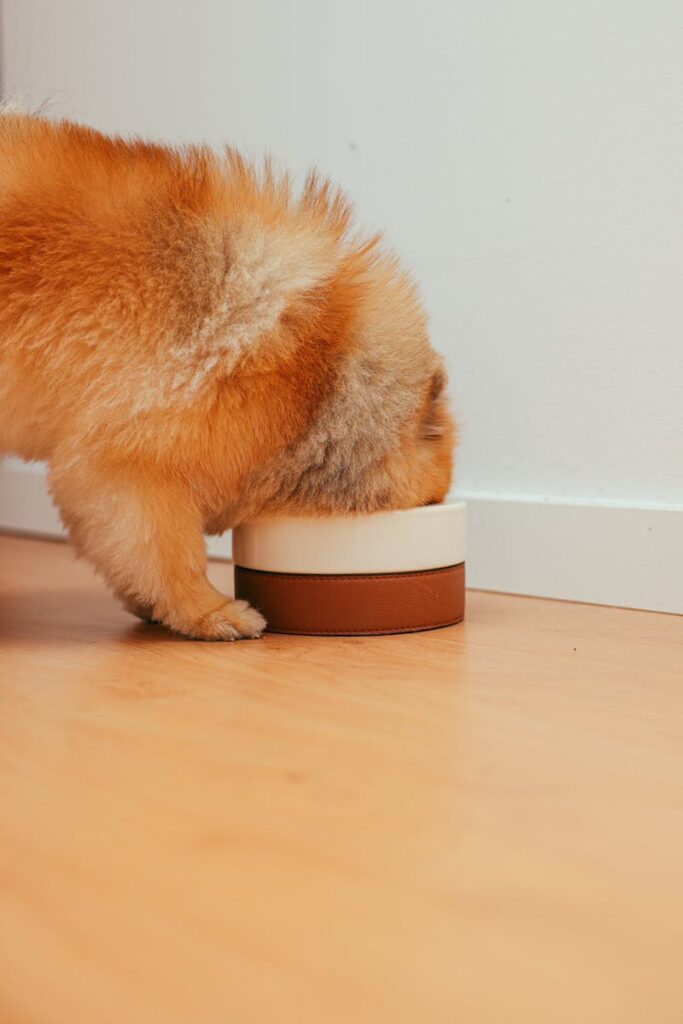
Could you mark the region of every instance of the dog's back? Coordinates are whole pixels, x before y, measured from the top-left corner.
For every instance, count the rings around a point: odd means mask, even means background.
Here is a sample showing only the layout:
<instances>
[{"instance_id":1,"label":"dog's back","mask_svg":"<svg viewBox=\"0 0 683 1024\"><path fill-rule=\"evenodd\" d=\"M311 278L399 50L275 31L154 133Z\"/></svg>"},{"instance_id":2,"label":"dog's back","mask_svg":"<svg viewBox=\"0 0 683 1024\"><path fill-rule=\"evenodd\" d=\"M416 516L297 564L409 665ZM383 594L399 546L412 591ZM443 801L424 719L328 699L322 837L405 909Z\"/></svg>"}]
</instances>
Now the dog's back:
<instances>
[{"instance_id":1,"label":"dog's back","mask_svg":"<svg viewBox=\"0 0 683 1024\"><path fill-rule=\"evenodd\" d=\"M70 123L53 124L38 118L5 113L0 118L0 449L31 458L47 458L67 431L83 437L106 421L110 430L136 416L190 403L212 377L228 374L251 347L264 345L291 299L315 289L343 261L340 240L347 222L344 209L319 191L302 204L292 205L285 183L267 175L262 181L234 155L222 160L201 147L180 151L139 142L125 142Z\"/></svg>"}]
</instances>

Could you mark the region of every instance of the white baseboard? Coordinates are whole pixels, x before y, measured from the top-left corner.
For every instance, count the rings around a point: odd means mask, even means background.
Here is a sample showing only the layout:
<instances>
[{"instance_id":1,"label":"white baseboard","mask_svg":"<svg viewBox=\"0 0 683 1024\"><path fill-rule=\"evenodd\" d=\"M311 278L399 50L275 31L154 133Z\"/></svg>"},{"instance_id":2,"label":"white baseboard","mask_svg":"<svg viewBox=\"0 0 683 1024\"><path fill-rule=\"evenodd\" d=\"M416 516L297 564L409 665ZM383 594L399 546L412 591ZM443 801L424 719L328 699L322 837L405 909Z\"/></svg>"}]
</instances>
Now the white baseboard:
<instances>
[{"instance_id":1,"label":"white baseboard","mask_svg":"<svg viewBox=\"0 0 683 1024\"><path fill-rule=\"evenodd\" d=\"M522 500L459 494L468 504L468 585L473 588L683 614L683 508L545 501L538 499Z\"/></svg>"},{"instance_id":2,"label":"white baseboard","mask_svg":"<svg viewBox=\"0 0 683 1024\"><path fill-rule=\"evenodd\" d=\"M683 508L545 501L533 498L523 500L460 493L468 503L468 585L474 588L683 614ZM64 532L45 489L44 472L40 466L24 466L10 459L0 466L0 530L62 537ZM207 544L211 557L230 558L230 537L209 538Z\"/></svg>"},{"instance_id":3,"label":"white baseboard","mask_svg":"<svg viewBox=\"0 0 683 1024\"><path fill-rule=\"evenodd\" d=\"M0 463L0 530L49 536L65 536L58 514L47 493L44 469L40 466L31 464L25 465L11 458Z\"/></svg>"}]
</instances>

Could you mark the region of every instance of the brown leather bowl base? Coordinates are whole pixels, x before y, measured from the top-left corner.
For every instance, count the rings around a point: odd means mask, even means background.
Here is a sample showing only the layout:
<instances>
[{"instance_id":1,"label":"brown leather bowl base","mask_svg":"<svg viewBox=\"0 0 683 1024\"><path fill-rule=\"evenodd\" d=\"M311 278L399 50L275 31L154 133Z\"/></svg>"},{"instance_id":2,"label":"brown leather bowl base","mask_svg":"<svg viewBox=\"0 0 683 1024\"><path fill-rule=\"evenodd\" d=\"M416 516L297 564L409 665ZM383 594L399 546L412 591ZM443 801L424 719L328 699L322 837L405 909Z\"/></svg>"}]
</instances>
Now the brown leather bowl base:
<instances>
[{"instance_id":1,"label":"brown leather bowl base","mask_svg":"<svg viewBox=\"0 0 683 1024\"><path fill-rule=\"evenodd\" d=\"M402 633L433 629L454 624L463 619L465 600L465 563L453 566L423 571L391 574L339 575L286 574L235 567L235 596L248 601L265 615L270 632L312 635L360 635Z\"/></svg>"}]
</instances>

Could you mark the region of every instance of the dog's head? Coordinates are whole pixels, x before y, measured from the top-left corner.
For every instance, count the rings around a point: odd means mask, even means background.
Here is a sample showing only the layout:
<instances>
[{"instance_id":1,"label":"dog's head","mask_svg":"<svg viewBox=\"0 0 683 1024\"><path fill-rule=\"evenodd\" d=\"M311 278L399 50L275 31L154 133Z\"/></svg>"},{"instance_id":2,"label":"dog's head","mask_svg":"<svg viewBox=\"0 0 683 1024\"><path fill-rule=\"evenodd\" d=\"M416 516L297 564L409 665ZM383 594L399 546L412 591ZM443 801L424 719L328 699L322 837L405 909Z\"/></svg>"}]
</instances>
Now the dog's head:
<instances>
[{"instance_id":1,"label":"dog's head","mask_svg":"<svg viewBox=\"0 0 683 1024\"><path fill-rule=\"evenodd\" d=\"M310 296L304 315L291 304L283 320L291 337L275 346L288 357L275 359L270 388L260 391L269 408L286 409L290 420L300 423L296 435L247 477L244 498L254 497L264 511L288 514L331 515L408 508L441 501L447 493L451 477L455 431L446 396L446 376L442 361L429 344L424 314L413 283L390 261L374 259L343 288L338 281L315 295L315 313L311 312Z\"/></svg>"},{"instance_id":2,"label":"dog's head","mask_svg":"<svg viewBox=\"0 0 683 1024\"><path fill-rule=\"evenodd\" d=\"M429 343L425 314L413 281L399 269L394 259L379 256L368 268L351 332L351 346L339 374L329 404L345 425L334 432L339 442L335 478L342 511L346 502L351 511L407 508L442 501L450 485L456 432L447 399L447 379L443 361Z\"/></svg>"},{"instance_id":3,"label":"dog's head","mask_svg":"<svg viewBox=\"0 0 683 1024\"><path fill-rule=\"evenodd\" d=\"M238 364L225 398L232 415L239 413L246 437L258 440L245 445L245 470L239 477L240 502L231 515L240 519L262 513L331 515L413 507L443 500L450 483L455 433L447 402L444 364L429 343L426 318L416 287L394 257L381 250L377 238L365 243L348 238L349 208L338 194L312 180L299 204L282 205L276 193L266 220L263 188L240 194L239 208L243 211L248 198L259 213L231 235L229 272L223 287L231 286L224 337L233 337L235 310L239 311L240 335L247 339L246 322L253 337L233 347Z\"/></svg>"}]
</instances>

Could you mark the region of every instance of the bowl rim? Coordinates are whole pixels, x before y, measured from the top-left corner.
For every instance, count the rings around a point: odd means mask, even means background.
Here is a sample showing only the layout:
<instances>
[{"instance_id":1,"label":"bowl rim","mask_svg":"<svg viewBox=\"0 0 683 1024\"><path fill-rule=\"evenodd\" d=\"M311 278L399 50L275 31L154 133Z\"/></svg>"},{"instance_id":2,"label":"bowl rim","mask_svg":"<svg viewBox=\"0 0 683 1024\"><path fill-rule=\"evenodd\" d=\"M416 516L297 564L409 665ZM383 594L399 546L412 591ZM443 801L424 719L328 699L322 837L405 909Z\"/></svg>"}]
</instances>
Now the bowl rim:
<instances>
[{"instance_id":1,"label":"bowl rim","mask_svg":"<svg viewBox=\"0 0 683 1024\"><path fill-rule=\"evenodd\" d=\"M266 524L270 525L291 523L302 524L310 523L314 524L329 523L333 522L343 524L352 522L359 523L373 521L382 516L407 519L419 517L432 516L462 512L466 507L467 503L463 500L456 500L402 509L378 510L372 512L352 513L341 515L286 515L266 515L257 517L240 524L233 529L237 530L243 527L255 527Z\"/></svg>"}]
</instances>

